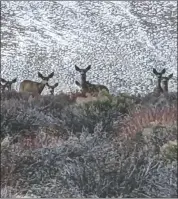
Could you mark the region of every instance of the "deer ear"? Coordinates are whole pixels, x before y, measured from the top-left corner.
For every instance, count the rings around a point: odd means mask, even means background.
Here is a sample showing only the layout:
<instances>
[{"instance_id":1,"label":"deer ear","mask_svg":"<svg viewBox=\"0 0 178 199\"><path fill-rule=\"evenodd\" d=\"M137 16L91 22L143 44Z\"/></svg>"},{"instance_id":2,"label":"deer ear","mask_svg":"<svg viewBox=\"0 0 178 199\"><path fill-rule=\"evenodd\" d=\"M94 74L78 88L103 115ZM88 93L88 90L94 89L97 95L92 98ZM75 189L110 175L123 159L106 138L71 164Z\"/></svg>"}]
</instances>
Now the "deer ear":
<instances>
[{"instance_id":1,"label":"deer ear","mask_svg":"<svg viewBox=\"0 0 178 199\"><path fill-rule=\"evenodd\" d=\"M156 69L154 67L153 69L153 73L156 75L158 75L158 73Z\"/></svg>"},{"instance_id":2,"label":"deer ear","mask_svg":"<svg viewBox=\"0 0 178 199\"><path fill-rule=\"evenodd\" d=\"M48 77L48 78L52 78L54 76L54 72L52 72Z\"/></svg>"},{"instance_id":3,"label":"deer ear","mask_svg":"<svg viewBox=\"0 0 178 199\"><path fill-rule=\"evenodd\" d=\"M57 87L58 85L58 83L55 83L54 87Z\"/></svg>"},{"instance_id":4,"label":"deer ear","mask_svg":"<svg viewBox=\"0 0 178 199\"><path fill-rule=\"evenodd\" d=\"M43 78L43 76L39 71L38 73L38 77Z\"/></svg>"},{"instance_id":5,"label":"deer ear","mask_svg":"<svg viewBox=\"0 0 178 199\"><path fill-rule=\"evenodd\" d=\"M15 83L17 80L17 78L15 78L10 82Z\"/></svg>"},{"instance_id":6,"label":"deer ear","mask_svg":"<svg viewBox=\"0 0 178 199\"><path fill-rule=\"evenodd\" d=\"M77 81L75 81L75 84L80 87L81 86L79 82Z\"/></svg>"},{"instance_id":7,"label":"deer ear","mask_svg":"<svg viewBox=\"0 0 178 199\"><path fill-rule=\"evenodd\" d=\"M169 75L168 78L169 79L173 77L173 73Z\"/></svg>"},{"instance_id":8,"label":"deer ear","mask_svg":"<svg viewBox=\"0 0 178 199\"><path fill-rule=\"evenodd\" d=\"M5 79L1 78L1 82L6 83L7 81Z\"/></svg>"},{"instance_id":9,"label":"deer ear","mask_svg":"<svg viewBox=\"0 0 178 199\"><path fill-rule=\"evenodd\" d=\"M87 71L91 69L91 65L89 65L85 70Z\"/></svg>"},{"instance_id":10,"label":"deer ear","mask_svg":"<svg viewBox=\"0 0 178 199\"><path fill-rule=\"evenodd\" d=\"M161 72L161 74L164 74L166 71L165 67Z\"/></svg>"},{"instance_id":11,"label":"deer ear","mask_svg":"<svg viewBox=\"0 0 178 199\"><path fill-rule=\"evenodd\" d=\"M80 71L79 66L78 68L75 64L75 67L76 71Z\"/></svg>"}]
</instances>

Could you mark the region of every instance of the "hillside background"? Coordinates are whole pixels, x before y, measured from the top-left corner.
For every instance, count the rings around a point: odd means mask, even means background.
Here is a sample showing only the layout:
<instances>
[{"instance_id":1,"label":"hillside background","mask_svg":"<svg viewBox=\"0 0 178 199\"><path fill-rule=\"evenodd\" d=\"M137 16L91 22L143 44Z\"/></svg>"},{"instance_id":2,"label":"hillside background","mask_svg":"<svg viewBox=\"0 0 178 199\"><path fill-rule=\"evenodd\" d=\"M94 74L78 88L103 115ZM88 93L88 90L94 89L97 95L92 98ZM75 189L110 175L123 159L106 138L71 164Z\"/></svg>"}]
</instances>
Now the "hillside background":
<instances>
[{"instance_id":1,"label":"hillside background","mask_svg":"<svg viewBox=\"0 0 178 199\"><path fill-rule=\"evenodd\" d=\"M123 198L178 198L177 183L177 159L178 155L177 134L177 92L171 92L165 95L157 95L151 94L156 79L151 72L154 66L158 71L167 68L167 75L174 72L174 76L170 81L169 90L176 91L177 80L177 9L175 1L114 2L102 1L60 1L56 2L40 1L9 1L1 1L1 76L9 81L18 76L18 82L13 85L15 89L19 90L19 83L25 79L40 81L37 75L38 70L45 75L49 74L54 70L55 76L50 80L50 84L59 83L54 95L50 95L47 89L43 91L44 95L33 99L29 93L17 92L13 90L1 92L0 114L1 128L1 198ZM75 69L75 64L82 68L92 65L91 69L87 74L87 79L93 83L105 84L114 95L104 93L104 100L98 97L97 100L86 103L82 103L81 93L66 93L67 91L76 90L75 80L80 80L80 75ZM144 96L131 95L138 93L149 93Z\"/></svg>"},{"instance_id":2,"label":"hillside background","mask_svg":"<svg viewBox=\"0 0 178 199\"><path fill-rule=\"evenodd\" d=\"M23 1L1 1L1 74L3 78L11 79L18 76L18 82L14 85L15 89L19 89L19 83L25 79L40 81L37 76L37 70L45 75L55 71L55 76L49 83L59 82L59 85L55 92L62 91L76 90L75 80L80 80L79 74L75 70L74 65L84 68L91 64L92 68L88 73L87 79L93 83L101 83L106 85L112 93L124 92L135 93L146 93L152 91L154 85L155 79L152 73L153 66L158 70L165 68L167 69L167 74L174 73L174 78L170 80L170 90L176 90L177 68L177 1L157 1L131 2L93 1L31 1L27 2ZM47 89L42 92L47 94Z\"/></svg>"}]
</instances>

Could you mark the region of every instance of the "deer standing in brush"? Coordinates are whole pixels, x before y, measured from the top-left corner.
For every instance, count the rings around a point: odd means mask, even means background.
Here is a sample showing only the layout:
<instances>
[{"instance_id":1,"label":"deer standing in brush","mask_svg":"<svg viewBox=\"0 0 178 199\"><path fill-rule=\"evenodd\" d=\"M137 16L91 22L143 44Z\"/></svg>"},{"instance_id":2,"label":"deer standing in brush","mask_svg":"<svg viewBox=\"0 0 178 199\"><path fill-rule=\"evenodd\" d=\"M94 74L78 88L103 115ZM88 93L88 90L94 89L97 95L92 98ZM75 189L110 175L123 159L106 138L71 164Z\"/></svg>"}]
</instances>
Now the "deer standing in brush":
<instances>
[{"instance_id":1,"label":"deer standing in brush","mask_svg":"<svg viewBox=\"0 0 178 199\"><path fill-rule=\"evenodd\" d=\"M81 83L80 85L78 81L74 82L77 83L75 84L82 88L82 92L87 93L87 92L90 93L99 93L99 91L104 90L106 90L109 94L109 90L106 86L98 84L93 84L88 81L86 81L86 75L87 71L91 69L91 65L90 65L86 68L85 69L81 69L75 65L76 72L77 70L80 73L81 77Z\"/></svg>"},{"instance_id":2,"label":"deer standing in brush","mask_svg":"<svg viewBox=\"0 0 178 199\"><path fill-rule=\"evenodd\" d=\"M8 91L11 91L12 89L12 84L16 82L17 80L17 78L12 79L14 80L9 81L2 78L1 79L1 90L3 91L7 88Z\"/></svg>"},{"instance_id":3,"label":"deer standing in brush","mask_svg":"<svg viewBox=\"0 0 178 199\"><path fill-rule=\"evenodd\" d=\"M53 84L55 85L49 85L47 82L46 86L47 84L49 91L50 89L50 94L53 95L54 95L54 90L58 85L58 83Z\"/></svg>"},{"instance_id":4,"label":"deer standing in brush","mask_svg":"<svg viewBox=\"0 0 178 199\"><path fill-rule=\"evenodd\" d=\"M166 77L165 76L161 78L161 86L163 90L164 93L168 93L168 86L169 80L173 77L173 73L171 74Z\"/></svg>"},{"instance_id":5,"label":"deer standing in brush","mask_svg":"<svg viewBox=\"0 0 178 199\"><path fill-rule=\"evenodd\" d=\"M154 88L154 92L159 93L157 94L168 93L168 84L169 80L173 77L173 73L167 76L168 77L162 75L165 74L166 70L165 68L160 72L159 72L154 68L153 67L153 72L157 77L157 84L155 90Z\"/></svg>"},{"instance_id":6,"label":"deer standing in brush","mask_svg":"<svg viewBox=\"0 0 178 199\"><path fill-rule=\"evenodd\" d=\"M96 93L94 92L90 93L92 92L86 92L84 96L80 96L76 98L76 103L78 104L82 104L90 102L98 101L102 102L110 100L109 99L105 94L103 90L100 90L100 91ZM81 87L81 84L77 81L76 80L76 84Z\"/></svg>"},{"instance_id":7,"label":"deer standing in brush","mask_svg":"<svg viewBox=\"0 0 178 199\"><path fill-rule=\"evenodd\" d=\"M161 86L162 75L165 74L166 70L164 69L160 72L159 72L154 68L153 67L153 72L156 76L157 78L157 82L156 86L153 91L155 93L161 95L159 94L163 93L163 90Z\"/></svg>"},{"instance_id":8,"label":"deer standing in brush","mask_svg":"<svg viewBox=\"0 0 178 199\"><path fill-rule=\"evenodd\" d=\"M54 72L53 72L47 76L43 76L39 71L38 73L38 77L42 79L42 81L41 82L37 82L29 80L25 80L20 83L20 87L19 91L22 92L28 92L32 94L33 95L40 95L42 92L44 88L47 84L50 78L52 78L54 76Z\"/></svg>"}]
</instances>

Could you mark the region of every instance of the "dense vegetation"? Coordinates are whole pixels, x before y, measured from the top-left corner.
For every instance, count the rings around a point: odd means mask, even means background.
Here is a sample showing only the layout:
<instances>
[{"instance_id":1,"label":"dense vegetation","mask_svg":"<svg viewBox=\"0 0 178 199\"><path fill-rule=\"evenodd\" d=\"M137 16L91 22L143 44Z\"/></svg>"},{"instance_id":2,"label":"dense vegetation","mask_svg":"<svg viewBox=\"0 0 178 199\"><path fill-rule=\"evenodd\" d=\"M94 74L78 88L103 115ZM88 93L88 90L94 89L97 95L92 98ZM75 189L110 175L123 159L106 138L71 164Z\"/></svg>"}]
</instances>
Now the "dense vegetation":
<instances>
[{"instance_id":1,"label":"dense vegetation","mask_svg":"<svg viewBox=\"0 0 178 199\"><path fill-rule=\"evenodd\" d=\"M56 198L59 197L103 197L177 197L177 106L176 92L163 97L155 97L150 94L144 97L133 96L124 93L117 96L112 95L108 96L108 101L100 102L91 102L87 104L79 105L75 103L74 96L61 93L55 96L47 95L34 100L27 95L13 91L9 92L7 91L1 95L1 197L11 197L16 195L47 198L46 197Z\"/></svg>"}]
</instances>

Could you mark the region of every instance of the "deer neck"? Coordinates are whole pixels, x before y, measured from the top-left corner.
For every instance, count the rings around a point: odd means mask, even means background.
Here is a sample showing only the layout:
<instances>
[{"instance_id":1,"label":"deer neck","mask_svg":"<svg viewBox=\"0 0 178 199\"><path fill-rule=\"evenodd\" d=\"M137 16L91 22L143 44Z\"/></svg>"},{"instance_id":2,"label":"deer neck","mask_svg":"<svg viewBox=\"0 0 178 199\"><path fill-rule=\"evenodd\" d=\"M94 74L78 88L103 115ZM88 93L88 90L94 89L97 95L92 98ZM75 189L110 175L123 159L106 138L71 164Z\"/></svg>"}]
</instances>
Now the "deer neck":
<instances>
[{"instance_id":1,"label":"deer neck","mask_svg":"<svg viewBox=\"0 0 178 199\"><path fill-rule=\"evenodd\" d=\"M86 79L86 75L84 73L81 77L81 83L82 89L85 89L87 84Z\"/></svg>"},{"instance_id":2,"label":"deer neck","mask_svg":"<svg viewBox=\"0 0 178 199\"><path fill-rule=\"evenodd\" d=\"M159 77L158 79L156 88L161 92L163 91L162 87L161 86L161 79Z\"/></svg>"},{"instance_id":3,"label":"deer neck","mask_svg":"<svg viewBox=\"0 0 178 199\"><path fill-rule=\"evenodd\" d=\"M168 92L168 82L162 82L162 86L163 92Z\"/></svg>"},{"instance_id":4,"label":"deer neck","mask_svg":"<svg viewBox=\"0 0 178 199\"><path fill-rule=\"evenodd\" d=\"M47 82L47 81L42 80L42 82L38 84L38 92L40 95L43 90Z\"/></svg>"},{"instance_id":5,"label":"deer neck","mask_svg":"<svg viewBox=\"0 0 178 199\"><path fill-rule=\"evenodd\" d=\"M81 83L86 83L86 74L82 74L81 77Z\"/></svg>"}]
</instances>

